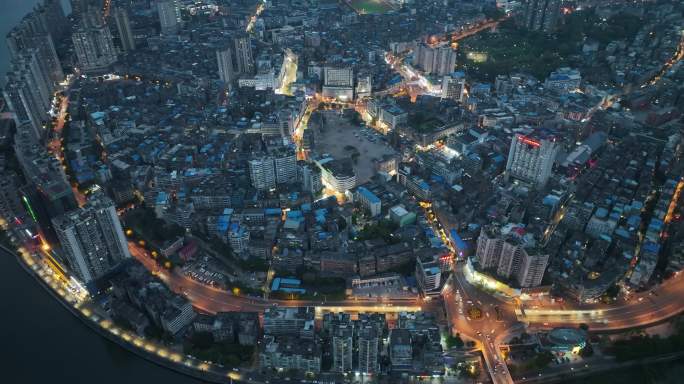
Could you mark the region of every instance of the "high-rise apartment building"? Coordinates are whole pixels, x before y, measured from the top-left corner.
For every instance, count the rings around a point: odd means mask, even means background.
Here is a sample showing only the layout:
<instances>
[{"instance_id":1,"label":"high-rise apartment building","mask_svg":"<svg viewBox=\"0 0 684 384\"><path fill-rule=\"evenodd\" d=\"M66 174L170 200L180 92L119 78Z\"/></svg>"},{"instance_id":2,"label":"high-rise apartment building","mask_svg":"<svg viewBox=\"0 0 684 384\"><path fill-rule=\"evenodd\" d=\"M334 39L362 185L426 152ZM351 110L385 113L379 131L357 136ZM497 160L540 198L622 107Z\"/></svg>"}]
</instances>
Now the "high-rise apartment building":
<instances>
[{"instance_id":1,"label":"high-rise apartment building","mask_svg":"<svg viewBox=\"0 0 684 384\"><path fill-rule=\"evenodd\" d=\"M546 139L539 140L520 134L516 134L512 139L506 167L506 178L512 177L531 184L536 187L542 187L546 184L552 173L553 166L560 147L558 143L554 141Z\"/></svg>"},{"instance_id":2,"label":"high-rise apartment building","mask_svg":"<svg viewBox=\"0 0 684 384\"><path fill-rule=\"evenodd\" d=\"M415 273L418 284L423 293L427 295L438 294L441 286L441 271L439 263L431 258L433 257L425 258L418 257L416 260L416 269Z\"/></svg>"},{"instance_id":3,"label":"high-rise apartment building","mask_svg":"<svg viewBox=\"0 0 684 384\"><path fill-rule=\"evenodd\" d=\"M180 15L180 10L178 6L177 0L160 0L157 4L157 8L161 29L161 34L166 35L172 35L177 34L180 28L180 24L181 20Z\"/></svg>"},{"instance_id":4,"label":"high-rise apartment building","mask_svg":"<svg viewBox=\"0 0 684 384\"><path fill-rule=\"evenodd\" d=\"M372 93L372 78L370 74L364 73L357 76L357 83L355 93L356 91L356 98L359 99L366 97L370 97Z\"/></svg>"},{"instance_id":5,"label":"high-rise apartment building","mask_svg":"<svg viewBox=\"0 0 684 384\"><path fill-rule=\"evenodd\" d=\"M59 4L49 1L24 17L20 23L9 31L6 37L6 41L11 60L19 60L28 50L35 49L41 70L48 81L50 92L54 91L55 86L64 79L64 73L54 45L54 36L61 36L69 26Z\"/></svg>"},{"instance_id":6,"label":"high-rise apartment building","mask_svg":"<svg viewBox=\"0 0 684 384\"><path fill-rule=\"evenodd\" d=\"M229 86L234 82L235 76L233 68L233 64L232 53L230 47L223 47L216 50L218 72L220 80Z\"/></svg>"},{"instance_id":7,"label":"high-rise apartment building","mask_svg":"<svg viewBox=\"0 0 684 384\"><path fill-rule=\"evenodd\" d=\"M94 72L106 70L117 61L117 55L110 29L96 10L90 9L84 16L77 31L72 34L72 39L74 44L74 48L80 69L86 72Z\"/></svg>"},{"instance_id":8,"label":"high-rise apartment building","mask_svg":"<svg viewBox=\"0 0 684 384\"><path fill-rule=\"evenodd\" d=\"M444 43L434 46L428 44L424 42L420 42L417 46L414 55L413 64L428 74L434 74L442 76L449 74L454 70L457 58L457 53L449 44Z\"/></svg>"},{"instance_id":9,"label":"high-rise apartment building","mask_svg":"<svg viewBox=\"0 0 684 384\"><path fill-rule=\"evenodd\" d=\"M24 48L17 59L13 60L10 70L7 74L7 83L3 90L3 94L9 108L13 112L15 121L19 125L27 124L25 128L30 126L34 139L41 140L45 135L44 123L48 120L48 112L50 108L53 88L48 76L41 65L39 50L35 48Z\"/></svg>"},{"instance_id":10,"label":"high-rise apartment building","mask_svg":"<svg viewBox=\"0 0 684 384\"><path fill-rule=\"evenodd\" d=\"M523 255L520 267L517 273L517 280L521 287L535 287L541 285L546 268L548 264L549 258L549 254L535 253L525 251Z\"/></svg>"},{"instance_id":11,"label":"high-rise apartment building","mask_svg":"<svg viewBox=\"0 0 684 384\"><path fill-rule=\"evenodd\" d=\"M332 371L339 372L348 372L352 370L353 362L353 340L354 332L352 324L346 324L338 327L333 330L332 343L333 360Z\"/></svg>"},{"instance_id":12,"label":"high-rise apartment building","mask_svg":"<svg viewBox=\"0 0 684 384\"><path fill-rule=\"evenodd\" d=\"M307 164L305 163L300 165L300 177L303 191L310 193L315 196L323 189L323 186L321 178L321 172L320 168L313 164Z\"/></svg>"},{"instance_id":13,"label":"high-rise apartment building","mask_svg":"<svg viewBox=\"0 0 684 384\"><path fill-rule=\"evenodd\" d=\"M277 184L286 184L295 183L297 179L297 158L294 149L295 148L285 147L271 154L274 159L274 164Z\"/></svg>"},{"instance_id":14,"label":"high-rise apartment building","mask_svg":"<svg viewBox=\"0 0 684 384\"><path fill-rule=\"evenodd\" d=\"M117 29L121 48L123 52L128 52L132 51L136 49L136 45L134 36L131 28L127 10L123 8L117 7L112 12Z\"/></svg>"},{"instance_id":15,"label":"high-rise apartment building","mask_svg":"<svg viewBox=\"0 0 684 384\"><path fill-rule=\"evenodd\" d=\"M103 0L70 0L70 3L72 14L75 18L81 17L87 12L89 8L93 7L94 8L101 8L103 4Z\"/></svg>"},{"instance_id":16,"label":"high-rise apartment building","mask_svg":"<svg viewBox=\"0 0 684 384\"><path fill-rule=\"evenodd\" d=\"M83 282L88 283L104 275L120 262L130 257L126 239L124 234L113 202L102 194L91 198L83 207L52 219L63 252L72 270Z\"/></svg>"},{"instance_id":17,"label":"high-rise apartment building","mask_svg":"<svg viewBox=\"0 0 684 384\"><path fill-rule=\"evenodd\" d=\"M494 225L482 228L478 241L476 254L480 268L484 270L495 271L497 275L506 278L514 278L521 287L534 287L540 285L546 268L548 264L549 255L542 253L531 235L520 235L525 231L522 227L510 225L503 228Z\"/></svg>"},{"instance_id":18,"label":"high-rise apartment building","mask_svg":"<svg viewBox=\"0 0 684 384\"><path fill-rule=\"evenodd\" d=\"M442 93L441 98L452 99L459 102L465 102L466 96L466 83L465 74L462 72L455 72L444 76L442 80Z\"/></svg>"},{"instance_id":19,"label":"high-rise apartment building","mask_svg":"<svg viewBox=\"0 0 684 384\"><path fill-rule=\"evenodd\" d=\"M358 330L358 371L365 374L375 374L379 372L379 366L378 359L380 351L380 342L381 336L375 328L371 326L365 326Z\"/></svg>"},{"instance_id":20,"label":"high-rise apartment building","mask_svg":"<svg viewBox=\"0 0 684 384\"><path fill-rule=\"evenodd\" d=\"M66 16L60 0L46 0L41 4L37 5L34 9L33 14L37 15L45 26L46 31L50 34L53 40L59 40L67 34L69 30L69 21Z\"/></svg>"},{"instance_id":21,"label":"high-rise apartment building","mask_svg":"<svg viewBox=\"0 0 684 384\"><path fill-rule=\"evenodd\" d=\"M256 158L249 160L248 164L252 186L258 190L269 190L276 187L276 177L273 158L266 156Z\"/></svg>"},{"instance_id":22,"label":"high-rise apartment building","mask_svg":"<svg viewBox=\"0 0 684 384\"><path fill-rule=\"evenodd\" d=\"M523 20L525 27L529 29L538 31L540 30L548 32L552 31L557 26L560 16L561 0L527 0L524 5Z\"/></svg>"},{"instance_id":23,"label":"high-rise apartment building","mask_svg":"<svg viewBox=\"0 0 684 384\"><path fill-rule=\"evenodd\" d=\"M395 328L390 331L389 342L389 356L392 370L397 371L403 371L408 370L411 368L413 360L413 353L411 333L406 329Z\"/></svg>"},{"instance_id":24,"label":"high-rise apartment building","mask_svg":"<svg viewBox=\"0 0 684 384\"><path fill-rule=\"evenodd\" d=\"M43 219L48 220L40 223L44 230L51 226L48 218L60 215L66 212L77 208L77 203L70 185L59 160L48 153L35 137L27 123L18 127L14 140L14 151L25 178L28 183L27 188L29 197L34 208L37 212L39 221Z\"/></svg>"},{"instance_id":25,"label":"high-rise apartment building","mask_svg":"<svg viewBox=\"0 0 684 384\"><path fill-rule=\"evenodd\" d=\"M324 69L324 82L325 86L346 87L353 87L353 71L351 67L326 66Z\"/></svg>"},{"instance_id":26,"label":"high-rise apartment building","mask_svg":"<svg viewBox=\"0 0 684 384\"><path fill-rule=\"evenodd\" d=\"M252 49L250 35L240 35L233 38L235 57L238 73L251 75L254 74L256 69Z\"/></svg>"}]
</instances>

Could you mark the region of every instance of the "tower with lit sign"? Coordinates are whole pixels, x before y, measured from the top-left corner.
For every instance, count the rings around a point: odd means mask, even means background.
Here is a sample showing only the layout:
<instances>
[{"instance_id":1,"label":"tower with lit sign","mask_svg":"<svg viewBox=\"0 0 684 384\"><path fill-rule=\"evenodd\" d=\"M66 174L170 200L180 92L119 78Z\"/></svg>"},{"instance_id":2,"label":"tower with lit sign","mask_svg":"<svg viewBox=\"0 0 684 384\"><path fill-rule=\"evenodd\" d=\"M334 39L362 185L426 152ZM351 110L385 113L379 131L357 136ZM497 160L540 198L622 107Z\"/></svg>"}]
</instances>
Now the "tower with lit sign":
<instances>
[{"instance_id":1,"label":"tower with lit sign","mask_svg":"<svg viewBox=\"0 0 684 384\"><path fill-rule=\"evenodd\" d=\"M559 149L559 145L554 141L544 139L540 140L535 139L519 134L512 138L506 169L506 175L507 179L514 178L530 184L538 188L544 187L551 175L553 165Z\"/></svg>"}]
</instances>

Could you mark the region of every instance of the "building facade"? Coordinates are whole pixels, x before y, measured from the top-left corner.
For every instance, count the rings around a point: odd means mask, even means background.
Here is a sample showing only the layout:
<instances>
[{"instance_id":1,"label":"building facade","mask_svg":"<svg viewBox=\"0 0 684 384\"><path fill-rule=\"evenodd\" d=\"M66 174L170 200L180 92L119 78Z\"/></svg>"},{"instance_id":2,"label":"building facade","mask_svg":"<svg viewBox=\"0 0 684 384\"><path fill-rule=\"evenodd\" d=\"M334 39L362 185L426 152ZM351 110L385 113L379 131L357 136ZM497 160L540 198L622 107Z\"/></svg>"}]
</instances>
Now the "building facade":
<instances>
[{"instance_id":1,"label":"building facade","mask_svg":"<svg viewBox=\"0 0 684 384\"><path fill-rule=\"evenodd\" d=\"M91 10L82 18L79 28L72 35L75 51L80 69L85 72L98 72L107 70L113 64L117 61L117 54L115 49L111 32L108 26L96 11Z\"/></svg>"},{"instance_id":2,"label":"building facade","mask_svg":"<svg viewBox=\"0 0 684 384\"><path fill-rule=\"evenodd\" d=\"M517 133L512 139L507 162L506 169L507 178L511 177L533 185L535 187L543 187L551 176L554 163L557 155L560 148L559 144L554 141L544 139L542 140L534 139Z\"/></svg>"},{"instance_id":3,"label":"building facade","mask_svg":"<svg viewBox=\"0 0 684 384\"><path fill-rule=\"evenodd\" d=\"M72 270L83 282L88 283L104 275L120 262L130 257L127 243L114 204L109 198L102 196L97 196L90 199L85 206L57 217L53 219L53 224L65 256Z\"/></svg>"},{"instance_id":4,"label":"building facade","mask_svg":"<svg viewBox=\"0 0 684 384\"><path fill-rule=\"evenodd\" d=\"M532 30L550 32L557 26L560 16L561 0L527 0L524 5L523 10L523 22L525 27Z\"/></svg>"},{"instance_id":5,"label":"building facade","mask_svg":"<svg viewBox=\"0 0 684 384\"><path fill-rule=\"evenodd\" d=\"M180 10L177 3L177 0L160 0L157 4L157 10L161 28L160 32L164 35L173 35L177 34L180 28L180 24L181 20L180 15Z\"/></svg>"}]
</instances>

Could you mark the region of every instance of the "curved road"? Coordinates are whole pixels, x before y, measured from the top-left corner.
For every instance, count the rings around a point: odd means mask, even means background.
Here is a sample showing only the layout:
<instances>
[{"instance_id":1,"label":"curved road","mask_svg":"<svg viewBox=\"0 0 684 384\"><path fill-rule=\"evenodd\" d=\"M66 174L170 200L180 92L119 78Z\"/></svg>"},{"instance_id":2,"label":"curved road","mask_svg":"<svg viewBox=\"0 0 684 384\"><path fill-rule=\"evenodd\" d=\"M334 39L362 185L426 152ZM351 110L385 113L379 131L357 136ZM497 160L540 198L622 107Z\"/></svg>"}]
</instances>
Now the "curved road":
<instances>
[{"instance_id":1,"label":"curved road","mask_svg":"<svg viewBox=\"0 0 684 384\"><path fill-rule=\"evenodd\" d=\"M185 275L177 268L170 271L159 267L154 259L152 259L147 251L132 241L129 241L129 250L132 256L142 263L145 267L162 280L175 292L188 298L197 309L209 313L213 313L229 311L251 311L262 312L267 308L275 306L286 306L290 307L305 306L314 306L334 309L342 307L353 308L364 308L364 310L379 310L395 312L404 310L409 311L422 310L422 301L418 299L390 299L386 300L370 299L361 299L337 301L285 300L269 300L257 297L235 295L231 292L210 286L197 281Z\"/></svg>"}]
</instances>

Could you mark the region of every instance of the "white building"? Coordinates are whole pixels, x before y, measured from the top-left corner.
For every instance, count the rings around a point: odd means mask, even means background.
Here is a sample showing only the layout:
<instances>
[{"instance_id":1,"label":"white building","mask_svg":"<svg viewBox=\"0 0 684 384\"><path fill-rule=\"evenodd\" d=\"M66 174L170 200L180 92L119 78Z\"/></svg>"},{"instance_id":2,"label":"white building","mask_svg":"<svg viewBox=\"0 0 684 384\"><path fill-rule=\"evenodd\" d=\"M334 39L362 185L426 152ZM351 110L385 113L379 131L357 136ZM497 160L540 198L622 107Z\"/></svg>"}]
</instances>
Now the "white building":
<instances>
[{"instance_id":1,"label":"white building","mask_svg":"<svg viewBox=\"0 0 684 384\"><path fill-rule=\"evenodd\" d=\"M293 149L289 148L273 154L275 163L276 181L277 184L286 184L295 183L297 179L297 161L296 154Z\"/></svg>"},{"instance_id":2,"label":"white building","mask_svg":"<svg viewBox=\"0 0 684 384\"><path fill-rule=\"evenodd\" d=\"M378 197L365 187L360 186L357 190L356 196L355 197L359 202L362 207L366 209L370 212L371 217L374 217L380 215L382 206L381 201Z\"/></svg>"},{"instance_id":3,"label":"white building","mask_svg":"<svg viewBox=\"0 0 684 384\"><path fill-rule=\"evenodd\" d=\"M321 178L324 186L337 192L343 194L356 186L356 174L350 161L345 161L335 160L330 157L315 161L321 170Z\"/></svg>"},{"instance_id":4,"label":"white building","mask_svg":"<svg viewBox=\"0 0 684 384\"><path fill-rule=\"evenodd\" d=\"M321 172L320 168L314 165L310 164L303 164L300 169L302 188L303 191L310 193L314 196L321 192L323 186L321 176Z\"/></svg>"},{"instance_id":5,"label":"white building","mask_svg":"<svg viewBox=\"0 0 684 384\"><path fill-rule=\"evenodd\" d=\"M290 336L299 337L307 339L312 339L314 334L314 324L315 314L314 307L287 307L283 308L267 308L264 312L263 329L265 335L282 336Z\"/></svg>"},{"instance_id":6,"label":"white building","mask_svg":"<svg viewBox=\"0 0 684 384\"><path fill-rule=\"evenodd\" d=\"M257 158L250 160L248 163L250 173L250 177L252 182L252 186L258 190L269 190L276 187L276 177L273 158L266 156L265 157Z\"/></svg>"},{"instance_id":7,"label":"white building","mask_svg":"<svg viewBox=\"0 0 684 384\"><path fill-rule=\"evenodd\" d=\"M242 35L234 38L234 46L236 58L237 69L238 73L243 74L247 74L249 75L254 73L256 69L252 50L251 41L249 35Z\"/></svg>"},{"instance_id":8,"label":"white building","mask_svg":"<svg viewBox=\"0 0 684 384\"><path fill-rule=\"evenodd\" d=\"M180 24L181 20L180 15L180 10L178 6L177 0L161 0L157 2L157 8L161 29L161 34L166 35L172 35L177 34L180 28Z\"/></svg>"},{"instance_id":9,"label":"white building","mask_svg":"<svg viewBox=\"0 0 684 384\"><path fill-rule=\"evenodd\" d=\"M225 84L232 84L235 78L234 71L233 72L232 53L230 47L225 47L217 50L216 52L217 62L219 77Z\"/></svg>"},{"instance_id":10,"label":"white building","mask_svg":"<svg viewBox=\"0 0 684 384\"><path fill-rule=\"evenodd\" d=\"M324 77L324 85L322 90L322 94L324 97L344 100L352 100L354 96L354 86L353 71L351 67L326 66L323 71Z\"/></svg>"},{"instance_id":11,"label":"white building","mask_svg":"<svg viewBox=\"0 0 684 384\"><path fill-rule=\"evenodd\" d=\"M104 196L94 196L83 207L54 218L52 222L64 254L69 263L70 268L83 282L88 283L104 275L120 262L130 257L127 241L122 229L114 204L110 199Z\"/></svg>"},{"instance_id":12,"label":"white building","mask_svg":"<svg viewBox=\"0 0 684 384\"><path fill-rule=\"evenodd\" d=\"M455 100L459 102L465 102L466 95L466 84L465 75L461 72L456 72L444 76L442 80L442 98L451 99Z\"/></svg>"},{"instance_id":13,"label":"white building","mask_svg":"<svg viewBox=\"0 0 684 384\"><path fill-rule=\"evenodd\" d=\"M531 234L523 234L523 228L514 224L510 224L502 228L495 226L489 226L482 229L478 239L476 255L481 270L495 271L498 276L505 278L514 277L521 287L534 287L540 285L548 263L549 255L541 253L536 246L536 242Z\"/></svg>"},{"instance_id":14,"label":"white building","mask_svg":"<svg viewBox=\"0 0 684 384\"><path fill-rule=\"evenodd\" d=\"M259 354L259 365L264 368L270 368L280 370L287 370L294 369L309 373L316 373L321 371L321 350L320 345L310 340L301 340L290 338L285 338L277 339L270 336L265 336L263 342L263 346Z\"/></svg>"},{"instance_id":15,"label":"white building","mask_svg":"<svg viewBox=\"0 0 684 384\"><path fill-rule=\"evenodd\" d=\"M565 93L574 91L580 88L581 82L581 76L578 70L567 67L563 67L551 73L544 83L545 88Z\"/></svg>"},{"instance_id":16,"label":"white building","mask_svg":"<svg viewBox=\"0 0 684 384\"><path fill-rule=\"evenodd\" d=\"M246 250L249 242L250 237L250 233L246 228L242 226L237 223L231 223L228 232L228 240L231 246L232 250L236 253L241 253Z\"/></svg>"},{"instance_id":17,"label":"white building","mask_svg":"<svg viewBox=\"0 0 684 384\"><path fill-rule=\"evenodd\" d=\"M191 324L197 314L194 311L191 303L187 300L179 296L175 296L171 301L160 317L161 324L163 329L170 334L174 335L181 331L184 328Z\"/></svg>"},{"instance_id":18,"label":"white building","mask_svg":"<svg viewBox=\"0 0 684 384\"><path fill-rule=\"evenodd\" d=\"M378 373L380 368L378 361L378 357L380 353L380 336L375 328L368 326L367 327L361 328L358 333L358 369L361 374L373 374Z\"/></svg>"},{"instance_id":19,"label":"white building","mask_svg":"<svg viewBox=\"0 0 684 384\"><path fill-rule=\"evenodd\" d=\"M396 105L388 104L383 106L380 110L380 121L385 124L388 130L394 130L400 125L407 123L408 119L408 114L403 109Z\"/></svg>"},{"instance_id":20,"label":"white building","mask_svg":"<svg viewBox=\"0 0 684 384\"><path fill-rule=\"evenodd\" d=\"M113 38L110 29L99 14L90 10L85 18L83 18L78 28L72 35L72 40L74 44L74 48L80 69L85 72L92 71L103 71L113 64L117 61L117 54L113 42Z\"/></svg>"},{"instance_id":21,"label":"white building","mask_svg":"<svg viewBox=\"0 0 684 384\"><path fill-rule=\"evenodd\" d=\"M536 140L520 134L516 134L512 139L507 162L506 169L507 178L512 177L531 184L536 187L543 187L547 182L551 175L553 166L560 146L555 141L547 140Z\"/></svg>"},{"instance_id":22,"label":"white building","mask_svg":"<svg viewBox=\"0 0 684 384\"><path fill-rule=\"evenodd\" d=\"M457 54L455 50L447 43L444 43L434 46L421 42L417 46L414 52L413 64L417 66L428 74L434 74L442 76L451 73L454 69L456 64Z\"/></svg>"},{"instance_id":23,"label":"white building","mask_svg":"<svg viewBox=\"0 0 684 384\"><path fill-rule=\"evenodd\" d=\"M333 330L332 343L333 358L332 371L339 372L348 372L352 370L354 342L353 341L353 328L350 323L348 326L347 324L339 326Z\"/></svg>"},{"instance_id":24,"label":"white building","mask_svg":"<svg viewBox=\"0 0 684 384\"><path fill-rule=\"evenodd\" d=\"M441 285L441 269L439 263L433 260L422 260L421 258L417 258L416 267L416 277L420 288L426 295L435 294L439 294L438 290Z\"/></svg>"},{"instance_id":25,"label":"white building","mask_svg":"<svg viewBox=\"0 0 684 384\"><path fill-rule=\"evenodd\" d=\"M339 87L353 87L353 71L351 67L342 67L326 66L324 69L324 85L328 86Z\"/></svg>"},{"instance_id":26,"label":"white building","mask_svg":"<svg viewBox=\"0 0 684 384\"><path fill-rule=\"evenodd\" d=\"M356 92L356 98L359 99L371 96L372 90L372 79L370 75L366 74L363 75L359 74L357 79Z\"/></svg>"}]
</instances>

